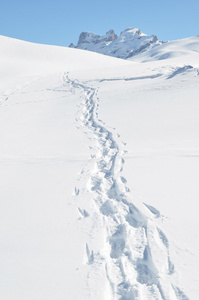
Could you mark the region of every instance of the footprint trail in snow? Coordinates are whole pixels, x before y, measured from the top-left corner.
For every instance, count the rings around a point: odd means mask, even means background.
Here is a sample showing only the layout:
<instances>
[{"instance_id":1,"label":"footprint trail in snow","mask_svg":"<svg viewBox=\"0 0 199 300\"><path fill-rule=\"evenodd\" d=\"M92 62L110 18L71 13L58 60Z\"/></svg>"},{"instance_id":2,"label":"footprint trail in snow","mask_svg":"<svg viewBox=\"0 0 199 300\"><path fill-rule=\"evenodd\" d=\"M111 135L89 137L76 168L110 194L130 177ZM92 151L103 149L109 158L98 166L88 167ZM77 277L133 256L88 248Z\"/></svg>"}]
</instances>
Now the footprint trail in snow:
<instances>
[{"instance_id":1,"label":"footprint trail in snow","mask_svg":"<svg viewBox=\"0 0 199 300\"><path fill-rule=\"evenodd\" d=\"M102 249L99 249L99 253L103 253L103 258L100 263L104 268L111 292L109 299L132 300L144 300L148 299L159 300L188 300L187 296L173 283L172 278L174 271L174 266L170 260L169 247L169 242L167 238L160 228L156 225L155 218L161 217L160 212L155 208L149 205L144 204L152 217L147 216L139 209L132 202L126 179L122 176L122 172L124 161L123 157L124 153L123 146L115 139L113 134L98 117L97 110L98 106L97 89L72 80L65 74L63 77L64 82L71 85L75 89L81 89L84 94L84 97L81 109L82 113L81 117L81 121L84 132L86 131L95 143L96 154L92 156L93 166L89 173L87 188L98 209L97 213L101 215L106 233L105 242ZM95 259L95 254L86 244L86 251L90 267L99 263L99 259ZM87 211L79 208L80 212L83 217L89 217ZM75 194L79 196L79 191L76 187Z\"/></svg>"}]
</instances>

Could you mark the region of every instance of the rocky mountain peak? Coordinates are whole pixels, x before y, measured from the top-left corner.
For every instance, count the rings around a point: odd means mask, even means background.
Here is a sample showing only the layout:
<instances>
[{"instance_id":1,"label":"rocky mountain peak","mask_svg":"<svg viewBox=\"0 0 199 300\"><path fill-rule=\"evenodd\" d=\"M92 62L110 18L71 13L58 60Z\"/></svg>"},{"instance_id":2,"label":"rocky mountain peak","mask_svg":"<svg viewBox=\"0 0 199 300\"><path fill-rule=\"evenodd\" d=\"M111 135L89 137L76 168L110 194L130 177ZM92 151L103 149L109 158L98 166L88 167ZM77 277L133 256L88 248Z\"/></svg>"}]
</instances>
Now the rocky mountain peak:
<instances>
[{"instance_id":1,"label":"rocky mountain peak","mask_svg":"<svg viewBox=\"0 0 199 300\"><path fill-rule=\"evenodd\" d=\"M87 43L88 44L98 44L102 42L109 42L114 40L118 37L117 36L114 31L114 30L110 29L106 34L107 35L101 36L96 34L92 32L83 32L80 34L78 42L77 47L82 45L83 44Z\"/></svg>"},{"instance_id":2,"label":"rocky mountain peak","mask_svg":"<svg viewBox=\"0 0 199 300\"><path fill-rule=\"evenodd\" d=\"M95 33L91 32L83 32L80 34L77 46L71 43L69 47L92 51L97 52L102 54L126 59L134 55L147 50L162 43L158 41L158 38L154 35L149 36L141 32L140 29L131 27L133 28L128 28L121 32L119 36L116 35L113 29L109 30L105 35L101 36Z\"/></svg>"}]
</instances>

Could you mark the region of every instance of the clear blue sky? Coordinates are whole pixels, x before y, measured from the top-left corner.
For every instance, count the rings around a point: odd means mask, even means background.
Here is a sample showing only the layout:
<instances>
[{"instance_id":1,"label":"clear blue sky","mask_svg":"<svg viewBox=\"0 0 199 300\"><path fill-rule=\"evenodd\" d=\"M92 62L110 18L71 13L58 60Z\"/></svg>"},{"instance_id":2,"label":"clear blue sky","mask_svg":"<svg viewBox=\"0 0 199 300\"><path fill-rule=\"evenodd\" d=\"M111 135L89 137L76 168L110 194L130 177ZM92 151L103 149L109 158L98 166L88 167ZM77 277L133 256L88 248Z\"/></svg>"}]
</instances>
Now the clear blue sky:
<instances>
[{"instance_id":1,"label":"clear blue sky","mask_svg":"<svg viewBox=\"0 0 199 300\"><path fill-rule=\"evenodd\" d=\"M199 34L199 0L136 0L100 0L39 0L0 0L0 35L7 36L29 41L40 43L67 46L72 42L76 44L80 33L83 31L91 31L100 34L104 34L110 29L114 29L117 34L129 27L137 27L147 34L153 34L157 35L159 39L164 41L178 39Z\"/></svg>"}]
</instances>

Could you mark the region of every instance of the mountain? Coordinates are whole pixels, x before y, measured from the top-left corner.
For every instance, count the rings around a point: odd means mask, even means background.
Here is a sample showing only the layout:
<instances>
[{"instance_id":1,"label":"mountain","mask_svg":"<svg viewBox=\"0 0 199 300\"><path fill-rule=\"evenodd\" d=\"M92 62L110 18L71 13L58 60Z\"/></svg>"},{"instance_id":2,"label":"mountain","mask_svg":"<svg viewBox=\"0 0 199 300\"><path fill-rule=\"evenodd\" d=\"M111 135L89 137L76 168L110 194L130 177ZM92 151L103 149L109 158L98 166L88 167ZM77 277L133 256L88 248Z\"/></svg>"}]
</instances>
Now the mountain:
<instances>
[{"instance_id":1,"label":"mountain","mask_svg":"<svg viewBox=\"0 0 199 300\"><path fill-rule=\"evenodd\" d=\"M0 225L1 231L0 254L0 299L7 300L67 299L88 300L132 299L141 300L198 300L199 290L198 278L199 260L198 216L199 204L199 138L199 107L198 103L199 85L199 36L166 43L126 60L78 49L34 44L0 36L0 180Z\"/></svg>"},{"instance_id":2,"label":"mountain","mask_svg":"<svg viewBox=\"0 0 199 300\"><path fill-rule=\"evenodd\" d=\"M92 51L106 55L112 56L114 57L126 59L131 57L136 54L144 52L158 45L162 44L155 35L149 36L143 33L137 28L129 28L121 32L118 37L113 30L108 31L105 36L101 36L91 32L83 32L80 34L77 46L71 43L69 47L86 50Z\"/></svg>"}]
</instances>

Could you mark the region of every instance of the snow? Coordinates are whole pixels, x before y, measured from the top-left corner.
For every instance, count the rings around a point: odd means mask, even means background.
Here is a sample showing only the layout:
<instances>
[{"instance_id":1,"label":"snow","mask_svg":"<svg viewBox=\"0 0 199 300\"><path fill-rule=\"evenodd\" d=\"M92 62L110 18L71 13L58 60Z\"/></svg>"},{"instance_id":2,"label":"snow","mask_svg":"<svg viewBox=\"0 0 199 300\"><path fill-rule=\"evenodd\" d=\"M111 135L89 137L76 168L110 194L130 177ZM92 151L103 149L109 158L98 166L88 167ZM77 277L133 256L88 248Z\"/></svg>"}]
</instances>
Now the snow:
<instances>
[{"instance_id":1,"label":"snow","mask_svg":"<svg viewBox=\"0 0 199 300\"><path fill-rule=\"evenodd\" d=\"M198 104L199 80L199 36L187 39L165 43L130 60L123 60L77 49L33 44L0 36L0 73L1 77L0 98L0 182L1 228L0 259L1 268L0 283L0 298L5 300L14 299L80 299L123 299L160 299L166 300L190 299L197 300L198 294L199 241L198 236L198 204L199 190L197 181L199 174Z\"/></svg>"},{"instance_id":2,"label":"snow","mask_svg":"<svg viewBox=\"0 0 199 300\"><path fill-rule=\"evenodd\" d=\"M196 64L199 50L199 36L192 36L194 37L187 38L174 41L170 41L161 45L161 47L151 49L146 53L141 54L135 58L139 59L138 60L143 62L150 61L162 60L174 58L173 63L177 62L182 63L184 59L184 63L189 62L190 62L194 59Z\"/></svg>"}]
</instances>

